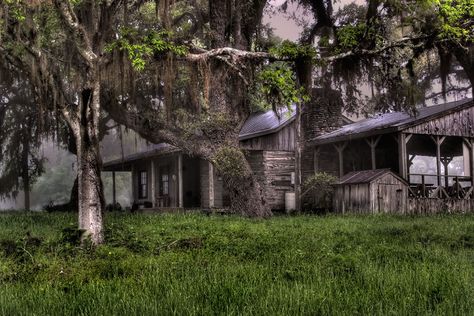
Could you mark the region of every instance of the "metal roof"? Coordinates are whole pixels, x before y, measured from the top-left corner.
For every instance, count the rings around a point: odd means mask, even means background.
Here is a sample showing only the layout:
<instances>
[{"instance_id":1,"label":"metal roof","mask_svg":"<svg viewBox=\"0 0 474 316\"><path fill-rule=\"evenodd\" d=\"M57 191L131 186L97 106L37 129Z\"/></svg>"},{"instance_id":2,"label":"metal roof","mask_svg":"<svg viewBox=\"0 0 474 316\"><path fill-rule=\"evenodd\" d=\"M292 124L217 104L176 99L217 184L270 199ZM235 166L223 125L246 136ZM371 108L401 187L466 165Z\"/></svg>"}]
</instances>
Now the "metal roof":
<instances>
[{"instance_id":1,"label":"metal roof","mask_svg":"<svg viewBox=\"0 0 474 316\"><path fill-rule=\"evenodd\" d=\"M465 99L438 105L420 108L416 116L412 116L405 112L396 112L380 114L370 118L346 125L332 132L319 136L313 140L313 144L320 144L331 143L344 140L364 137L372 135L388 133L405 129L412 126L434 118L440 116L447 114L447 112L459 110L473 105L472 99Z\"/></svg>"},{"instance_id":2,"label":"metal roof","mask_svg":"<svg viewBox=\"0 0 474 316\"><path fill-rule=\"evenodd\" d=\"M275 133L295 120L296 106L292 105L291 109L283 108L279 110L278 115L272 110L258 112L251 114L244 124L239 135L239 139L242 140L248 139L259 136ZM122 169L130 167L123 164L137 160L173 152L179 152L180 149L169 144L165 143L151 144L145 151L139 152L134 154L128 155L122 159L121 158L106 162L103 166L105 172L106 170L118 168Z\"/></svg>"},{"instance_id":3,"label":"metal roof","mask_svg":"<svg viewBox=\"0 0 474 316\"><path fill-rule=\"evenodd\" d=\"M108 169L115 169L115 167L120 167L120 169L125 169L129 166L121 166L124 164L137 160L151 157L165 154L170 153L178 152L181 150L176 147L166 143L161 143L157 144L153 144L149 145L147 149L144 151L128 155L122 159L122 158L117 159L109 161L103 164L104 171L108 171Z\"/></svg>"},{"instance_id":4,"label":"metal roof","mask_svg":"<svg viewBox=\"0 0 474 316\"><path fill-rule=\"evenodd\" d=\"M392 174L396 178L405 183L407 182L401 178L389 169L377 169L373 170L354 171L347 174L342 177L336 185L356 184L360 184L369 183L375 180L388 173Z\"/></svg>"},{"instance_id":5,"label":"metal roof","mask_svg":"<svg viewBox=\"0 0 474 316\"><path fill-rule=\"evenodd\" d=\"M251 114L244 124L239 134L239 139L243 140L272 133L279 131L281 129L293 121L294 121L296 113L296 107L294 104L291 109L285 108L280 109L277 115L273 110L263 111L258 112Z\"/></svg>"}]
</instances>

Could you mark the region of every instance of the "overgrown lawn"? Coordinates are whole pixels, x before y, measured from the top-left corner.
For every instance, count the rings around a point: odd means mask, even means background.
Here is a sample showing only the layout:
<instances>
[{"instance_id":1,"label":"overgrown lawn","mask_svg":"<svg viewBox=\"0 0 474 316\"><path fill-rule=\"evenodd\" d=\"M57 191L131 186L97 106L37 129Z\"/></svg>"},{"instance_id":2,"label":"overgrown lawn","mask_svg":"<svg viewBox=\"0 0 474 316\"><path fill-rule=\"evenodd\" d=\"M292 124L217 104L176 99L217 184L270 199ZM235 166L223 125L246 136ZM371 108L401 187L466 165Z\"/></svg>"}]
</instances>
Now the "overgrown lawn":
<instances>
[{"instance_id":1,"label":"overgrown lawn","mask_svg":"<svg viewBox=\"0 0 474 316\"><path fill-rule=\"evenodd\" d=\"M110 214L106 216L107 244L96 249L78 247L75 238L75 217L71 214L12 214L0 215L0 315L154 315L211 315L215 314L294 315L332 314L337 315L370 314L388 315L393 314L474 314L474 216L399 217L389 216L312 216L278 217L268 220L253 220L234 217L195 215L142 215Z\"/></svg>"}]
</instances>

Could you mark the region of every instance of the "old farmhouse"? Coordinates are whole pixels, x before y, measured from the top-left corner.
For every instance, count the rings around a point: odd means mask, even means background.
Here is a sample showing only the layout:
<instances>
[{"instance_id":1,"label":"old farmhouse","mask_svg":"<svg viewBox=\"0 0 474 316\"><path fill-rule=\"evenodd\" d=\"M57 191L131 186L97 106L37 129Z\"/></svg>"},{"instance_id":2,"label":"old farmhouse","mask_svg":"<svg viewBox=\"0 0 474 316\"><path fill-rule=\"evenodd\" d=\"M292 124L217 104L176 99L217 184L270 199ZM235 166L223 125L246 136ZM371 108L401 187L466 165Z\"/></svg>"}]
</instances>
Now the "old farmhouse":
<instances>
[{"instance_id":1,"label":"old farmhouse","mask_svg":"<svg viewBox=\"0 0 474 316\"><path fill-rule=\"evenodd\" d=\"M414 116L400 112L385 113L360 121L352 123L343 116L340 98L316 89L312 94L318 94L311 107L302 113L302 126L305 142L302 159L302 170L303 178L320 171L331 173L341 178L335 189L336 196L334 206L335 212L397 212L402 213L433 212L442 210L459 211L474 210L474 176L474 103L469 99L422 108ZM222 208L230 204L221 179L211 164L203 160L183 154L179 149L167 144L159 144L146 151L104 164L104 171L132 171L133 187L133 197L136 203L151 208L171 207L176 208ZM246 150L248 160L257 177L263 185L266 199L273 210L282 210L285 206L285 193L294 190L295 112L289 111L278 116L272 111L251 114L240 132L240 145Z\"/></svg>"}]
</instances>

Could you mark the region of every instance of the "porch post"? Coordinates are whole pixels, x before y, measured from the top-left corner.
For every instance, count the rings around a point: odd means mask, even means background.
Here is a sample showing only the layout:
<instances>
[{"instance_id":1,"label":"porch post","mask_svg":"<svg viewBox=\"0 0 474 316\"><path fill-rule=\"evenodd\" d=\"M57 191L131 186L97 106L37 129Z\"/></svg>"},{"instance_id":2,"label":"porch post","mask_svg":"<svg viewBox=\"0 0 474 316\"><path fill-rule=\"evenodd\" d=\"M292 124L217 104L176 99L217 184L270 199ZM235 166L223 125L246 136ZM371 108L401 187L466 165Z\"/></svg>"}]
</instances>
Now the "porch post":
<instances>
[{"instance_id":1,"label":"porch post","mask_svg":"<svg viewBox=\"0 0 474 316\"><path fill-rule=\"evenodd\" d=\"M470 139L469 139L465 142L468 144L469 150L469 158L470 172L471 182L471 186L474 187L474 138Z\"/></svg>"},{"instance_id":2,"label":"porch post","mask_svg":"<svg viewBox=\"0 0 474 316\"><path fill-rule=\"evenodd\" d=\"M183 177L182 173L183 169L182 160L182 156L181 152L178 156L178 207L181 208L183 207Z\"/></svg>"},{"instance_id":3,"label":"porch post","mask_svg":"<svg viewBox=\"0 0 474 316\"><path fill-rule=\"evenodd\" d=\"M208 162L208 166L209 188L209 208L213 208L215 207L215 203L214 184L214 171L213 164L210 162Z\"/></svg>"},{"instance_id":4,"label":"porch post","mask_svg":"<svg viewBox=\"0 0 474 316\"><path fill-rule=\"evenodd\" d=\"M441 144L444 142L445 138L446 137L441 137L437 135L438 136L432 137L432 139L436 145L436 152L437 172L437 182L438 186L441 186L442 181L441 180Z\"/></svg>"},{"instance_id":5,"label":"porch post","mask_svg":"<svg viewBox=\"0 0 474 316\"><path fill-rule=\"evenodd\" d=\"M151 197L152 207L156 207L156 186L155 181L156 183L155 167L154 160L151 160Z\"/></svg>"},{"instance_id":6,"label":"porch post","mask_svg":"<svg viewBox=\"0 0 474 316\"><path fill-rule=\"evenodd\" d=\"M406 138L404 133L399 133L398 137L398 141L399 163L399 171L400 175L403 179L407 180L407 172L408 174L407 167L407 159L406 142Z\"/></svg>"},{"instance_id":7,"label":"porch post","mask_svg":"<svg viewBox=\"0 0 474 316\"><path fill-rule=\"evenodd\" d=\"M113 205L115 209L116 201L116 176L115 171L112 171L112 183L113 187L112 189L113 201Z\"/></svg>"},{"instance_id":8,"label":"porch post","mask_svg":"<svg viewBox=\"0 0 474 316\"><path fill-rule=\"evenodd\" d=\"M381 138L381 135L377 136L379 137L369 139L365 139L371 150L371 156L372 170L375 170L376 168L376 147L378 144Z\"/></svg>"},{"instance_id":9,"label":"porch post","mask_svg":"<svg viewBox=\"0 0 474 316\"><path fill-rule=\"evenodd\" d=\"M469 173L471 180L471 187L474 187L474 139L467 138L463 137L464 144L468 147L468 155L467 153L468 159L469 169ZM465 172L466 174L466 169Z\"/></svg>"},{"instance_id":10,"label":"porch post","mask_svg":"<svg viewBox=\"0 0 474 316\"><path fill-rule=\"evenodd\" d=\"M313 154L313 161L314 173L317 174L315 173L319 172L319 161L320 147L316 146L314 149Z\"/></svg>"},{"instance_id":11,"label":"porch post","mask_svg":"<svg viewBox=\"0 0 474 316\"><path fill-rule=\"evenodd\" d=\"M339 163L339 177L341 177L344 175L343 158L343 152L347 145L347 142L345 142L341 144L335 144L334 146L338 153Z\"/></svg>"}]
</instances>

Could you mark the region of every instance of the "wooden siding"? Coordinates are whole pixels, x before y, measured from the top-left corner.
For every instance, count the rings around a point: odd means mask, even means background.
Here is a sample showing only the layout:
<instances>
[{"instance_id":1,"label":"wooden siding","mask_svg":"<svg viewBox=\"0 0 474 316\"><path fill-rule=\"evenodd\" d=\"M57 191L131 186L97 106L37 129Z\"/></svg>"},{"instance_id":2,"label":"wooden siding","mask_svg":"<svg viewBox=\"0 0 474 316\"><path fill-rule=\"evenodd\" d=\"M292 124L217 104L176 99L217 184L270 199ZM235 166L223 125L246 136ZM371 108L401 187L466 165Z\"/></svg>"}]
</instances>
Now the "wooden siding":
<instances>
[{"instance_id":1,"label":"wooden siding","mask_svg":"<svg viewBox=\"0 0 474 316\"><path fill-rule=\"evenodd\" d=\"M295 138L294 121L283 128L278 132L248 139L240 142L241 148L251 150L267 150L290 151L294 151L295 147Z\"/></svg>"},{"instance_id":2,"label":"wooden siding","mask_svg":"<svg viewBox=\"0 0 474 316\"><path fill-rule=\"evenodd\" d=\"M286 151L252 151L248 153L247 158L252 169L259 182L263 187L265 199L272 210L283 210L285 206L285 192L295 190L291 184L291 173L295 171L294 153Z\"/></svg>"},{"instance_id":3,"label":"wooden siding","mask_svg":"<svg viewBox=\"0 0 474 316\"><path fill-rule=\"evenodd\" d=\"M408 128L403 131L407 133L451 136L474 137L474 106L463 110L457 111L429 121Z\"/></svg>"},{"instance_id":4,"label":"wooden siding","mask_svg":"<svg viewBox=\"0 0 474 316\"><path fill-rule=\"evenodd\" d=\"M406 203L408 195L408 188L406 184L395 177L392 174L388 173L368 183L352 184L342 185L336 186L334 194L334 211L338 213L404 213L407 207Z\"/></svg>"},{"instance_id":5,"label":"wooden siding","mask_svg":"<svg viewBox=\"0 0 474 316\"><path fill-rule=\"evenodd\" d=\"M209 162L204 160L200 160L200 175L201 197L201 206L204 208L209 208ZM224 197L225 195L222 178L220 178L214 167L214 207L219 208L224 207Z\"/></svg>"}]
</instances>

